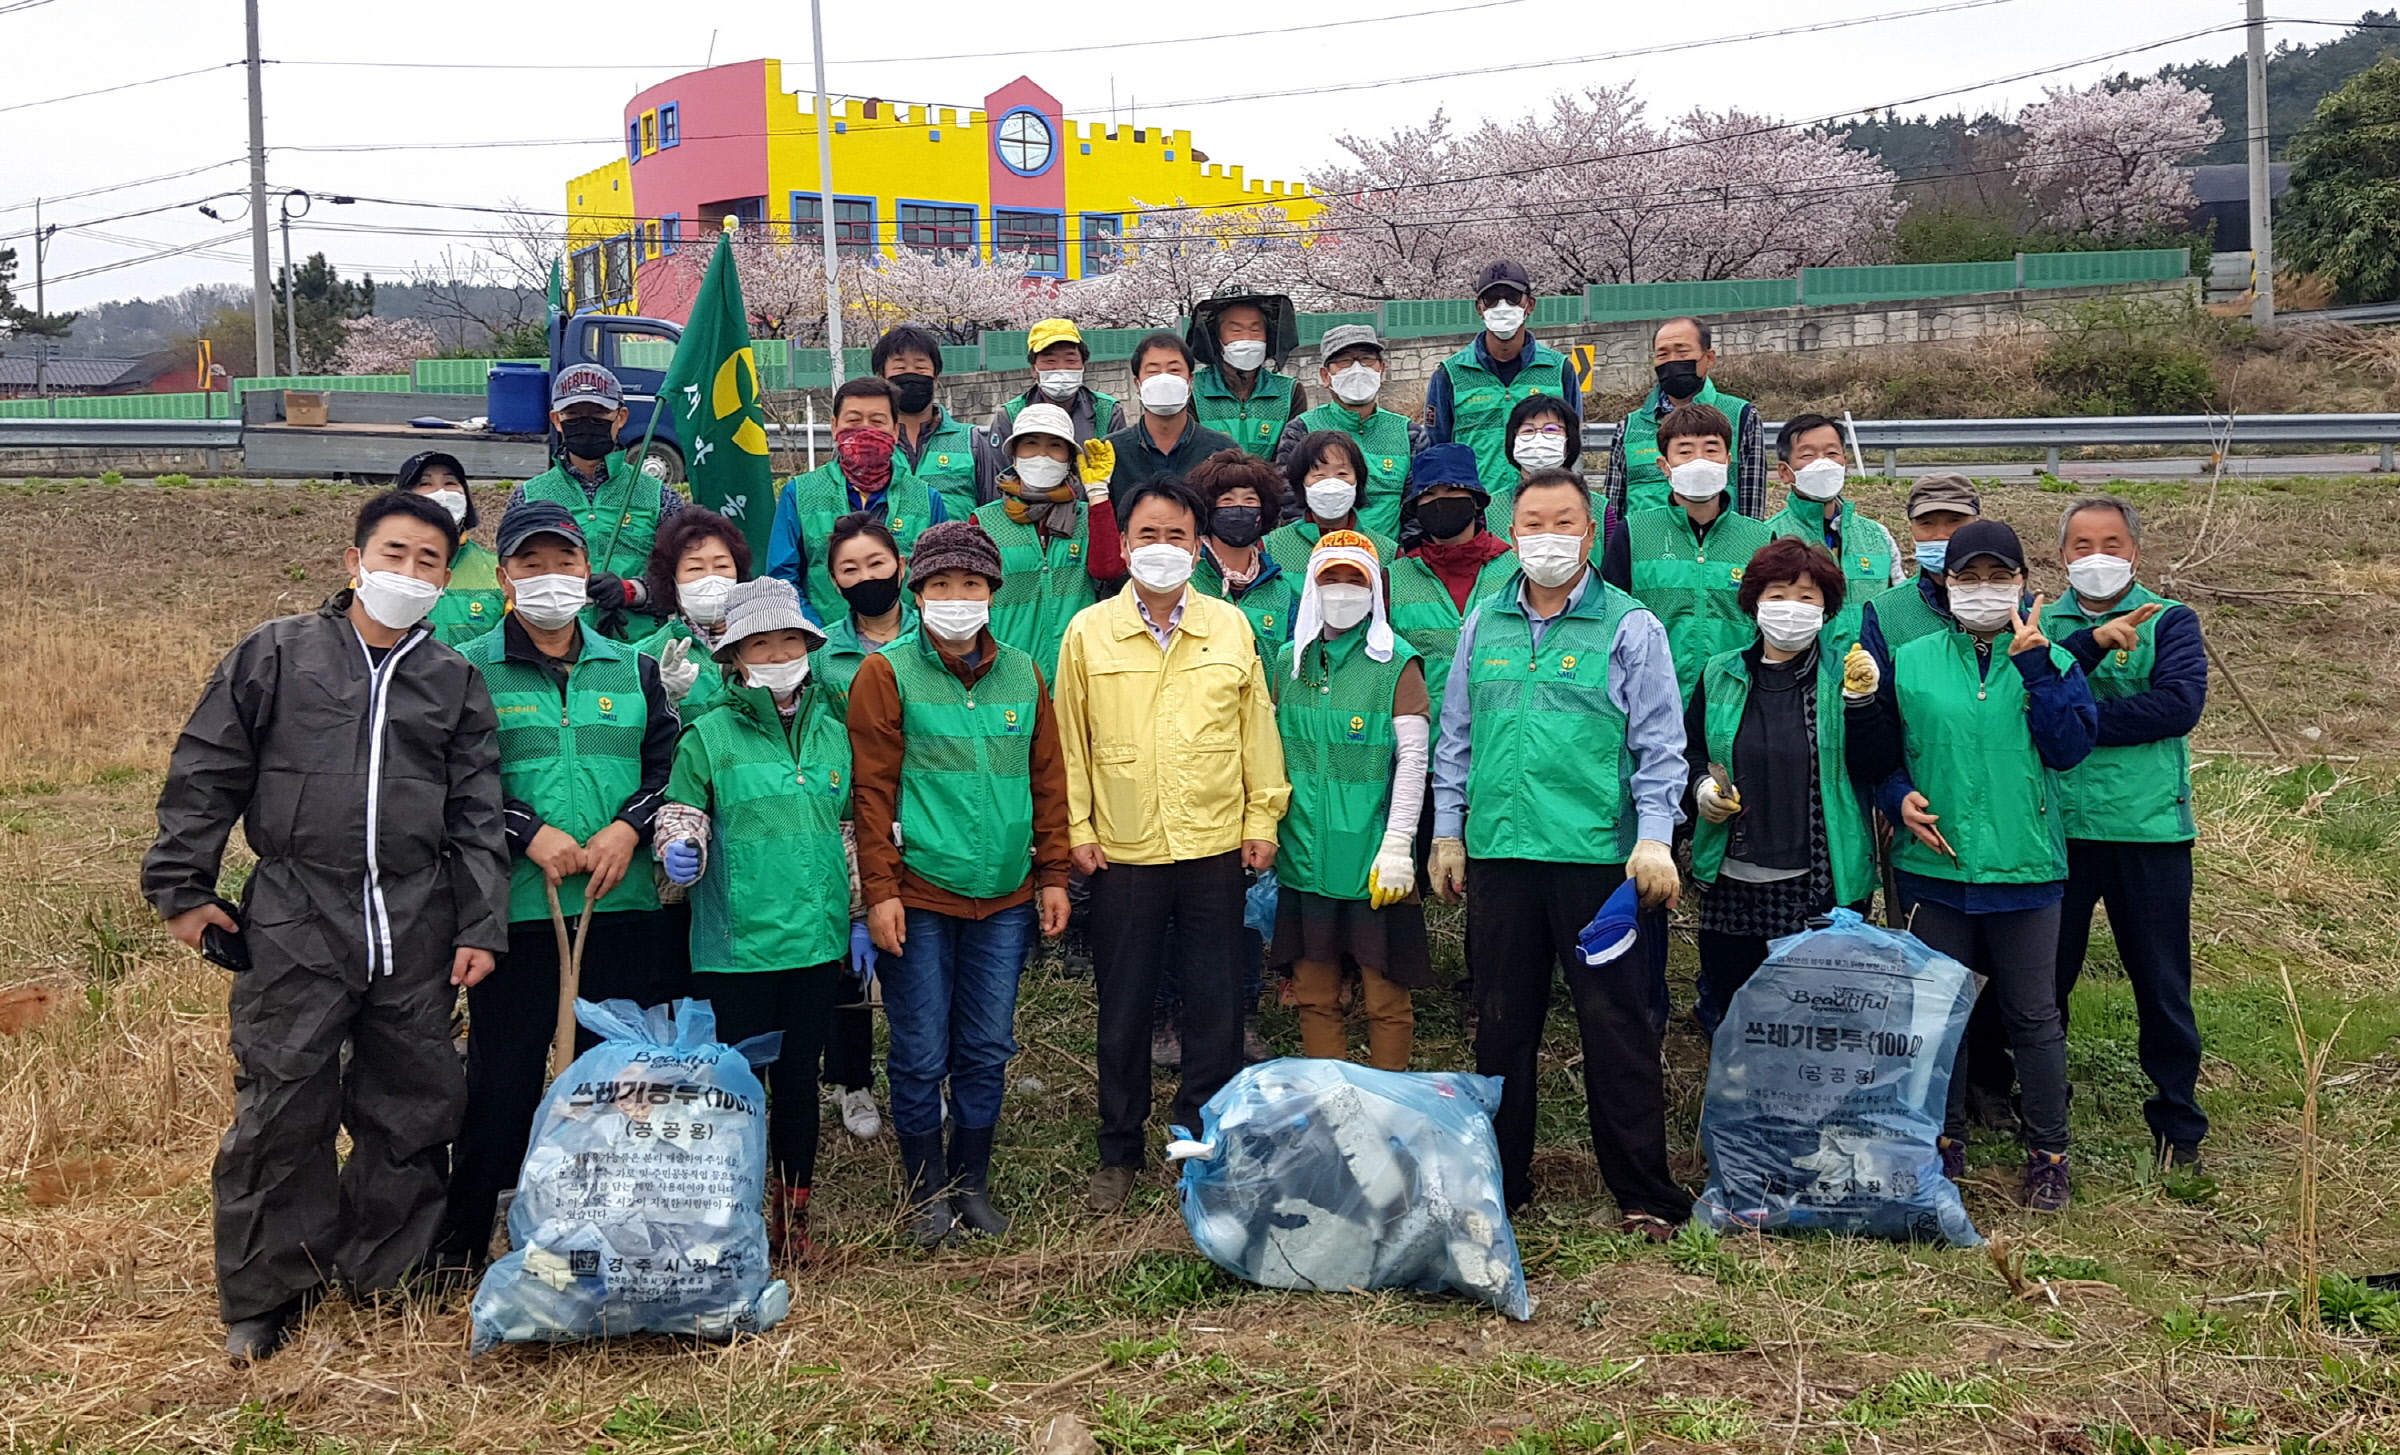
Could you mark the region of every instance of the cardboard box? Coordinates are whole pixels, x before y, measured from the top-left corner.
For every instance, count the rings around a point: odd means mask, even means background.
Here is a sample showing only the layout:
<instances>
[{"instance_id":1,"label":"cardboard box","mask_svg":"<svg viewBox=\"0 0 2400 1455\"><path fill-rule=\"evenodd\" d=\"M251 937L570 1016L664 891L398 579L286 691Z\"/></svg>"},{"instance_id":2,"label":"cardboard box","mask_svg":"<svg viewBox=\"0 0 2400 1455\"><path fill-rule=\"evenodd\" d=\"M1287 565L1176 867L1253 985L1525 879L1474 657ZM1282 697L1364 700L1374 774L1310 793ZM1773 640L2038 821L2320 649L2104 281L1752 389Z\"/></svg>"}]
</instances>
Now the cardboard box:
<instances>
[{"instance_id":1,"label":"cardboard box","mask_svg":"<svg viewBox=\"0 0 2400 1455\"><path fill-rule=\"evenodd\" d=\"M323 391L284 390L283 395L285 422L294 427L325 427L328 423L328 394Z\"/></svg>"}]
</instances>

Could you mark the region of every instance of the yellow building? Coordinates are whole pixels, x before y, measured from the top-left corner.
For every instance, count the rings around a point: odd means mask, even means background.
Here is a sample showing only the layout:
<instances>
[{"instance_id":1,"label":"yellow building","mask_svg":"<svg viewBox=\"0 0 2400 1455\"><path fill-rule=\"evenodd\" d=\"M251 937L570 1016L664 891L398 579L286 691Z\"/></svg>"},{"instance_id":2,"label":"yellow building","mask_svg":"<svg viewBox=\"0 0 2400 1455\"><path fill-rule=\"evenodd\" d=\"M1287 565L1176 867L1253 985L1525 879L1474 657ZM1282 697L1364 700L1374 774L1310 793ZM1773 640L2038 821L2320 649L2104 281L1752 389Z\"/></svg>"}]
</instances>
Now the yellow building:
<instances>
[{"instance_id":1,"label":"yellow building","mask_svg":"<svg viewBox=\"0 0 2400 1455\"><path fill-rule=\"evenodd\" d=\"M1272 206L1299 220L1318 210L1303 185L1256 181L1192 148L1189 131L1072 120L1043 89L1022 76L987 97L979 110L847 97L834 104L832 148L836 244L845 256L889 255L901 247L990 261L1001 254L1029 259L1028 275L1068 280L1107 271L1122 254L1123 236L1143 207L1188 206L1213 211ZM702 237L729 215L807 243L821 243L822 210L814 94L785 91L779 61L751 60L689 73L638 94L624 110L625 155L566 184L572 303L679 319L690 301L664 275L645 285L642 265Z\"/></svg>"}]
</instances>

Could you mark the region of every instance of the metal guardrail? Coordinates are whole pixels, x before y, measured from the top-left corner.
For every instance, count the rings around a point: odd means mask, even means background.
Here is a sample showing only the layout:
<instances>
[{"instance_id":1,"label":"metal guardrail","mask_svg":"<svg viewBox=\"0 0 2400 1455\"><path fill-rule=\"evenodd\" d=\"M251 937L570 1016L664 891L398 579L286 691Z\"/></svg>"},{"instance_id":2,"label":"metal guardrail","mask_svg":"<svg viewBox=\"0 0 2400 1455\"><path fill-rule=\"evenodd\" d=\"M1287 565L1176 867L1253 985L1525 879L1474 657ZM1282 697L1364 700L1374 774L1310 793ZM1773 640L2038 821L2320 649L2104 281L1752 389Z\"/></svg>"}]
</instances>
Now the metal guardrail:
<instances>
[{"instance_id":1,"label":"metal guardrail","mask_svg":"<svg viewBox=\"0 0 2400 1455\"><path fill-rule=\"evenodd\" d=\"M0 418L0 448L234 448L241 443L242 423L238 419L208 420L144 419L110 420L60 418Z\"/></svg>"}]
</instances>

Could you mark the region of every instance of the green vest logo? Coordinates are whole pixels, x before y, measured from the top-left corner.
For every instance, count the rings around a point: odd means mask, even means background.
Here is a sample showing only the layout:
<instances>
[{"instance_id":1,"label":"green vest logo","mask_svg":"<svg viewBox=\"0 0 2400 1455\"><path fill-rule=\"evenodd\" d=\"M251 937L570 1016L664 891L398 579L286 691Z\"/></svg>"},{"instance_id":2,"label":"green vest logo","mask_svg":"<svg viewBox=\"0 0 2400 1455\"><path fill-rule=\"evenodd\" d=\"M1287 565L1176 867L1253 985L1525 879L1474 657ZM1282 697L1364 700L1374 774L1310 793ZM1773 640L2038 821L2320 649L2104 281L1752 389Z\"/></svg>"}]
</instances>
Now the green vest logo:
<instances>
[{"instance_id":1,"label":"green vest logo","mask_svg":"<svg viewBox=\"0 0 2400 1455\"><path fill-rule=\"evenodd\" d=\"M609 696L603 695L596 698L596 705L599 712L605 717L613 717L615 709L613 699Z\"/></svg>"},{"instance_id":2,"label":"green vest logo","mask_svg":"<svg viewBox=\"0 0 2400 1455\"><path fill-rule=\"evenodd\" d=\"M1569 653L1562 657L1559 664L1558 676L1562 679L1575 677L1578 659L1577 654Z\"/></svg>"},{"instance_id":3,"label":"green vest logo","mask_svg":"<svg viewBox=\"0 0 2400 1455\"><path fill-rule=\"evenodd\" d=\"M1006 732L1012 734L1020 732L1020 714L1018 710L1013 708L1003 709L1002 715Z\"/></svg>"},{"instance_id":4,"label":"green vest logo","mask_svg":"<svg viewBox=\"0 0 2400 1455\"><path fill-rule=\"evenodd\" d=\"M1363 742L1365 722L1363 716L1353 715L1348 722L1347 738L1350 742Z\"/></svg>"},{"instance_id":5,"label":"green vest logo","mask_svg":"<svg viewBox=\"0 0 2400 1455\"><path fill-rule=\"evenodd\" d=\"M951 462L951 456L947 453L942 453L937 455L936 460L938 466L945 467L949 466Z\"/></svg>"},{"instance_id":6,"label":"green vest logo","mask_svg":"<svg viewBox=\"0 0 2400 1455\"><path fill-rule=\"evenodd\" d=\"M478 600L469 603L469 615L477 617L483 616L485 609L485 602Z\"/></svg>"}]
</instances>

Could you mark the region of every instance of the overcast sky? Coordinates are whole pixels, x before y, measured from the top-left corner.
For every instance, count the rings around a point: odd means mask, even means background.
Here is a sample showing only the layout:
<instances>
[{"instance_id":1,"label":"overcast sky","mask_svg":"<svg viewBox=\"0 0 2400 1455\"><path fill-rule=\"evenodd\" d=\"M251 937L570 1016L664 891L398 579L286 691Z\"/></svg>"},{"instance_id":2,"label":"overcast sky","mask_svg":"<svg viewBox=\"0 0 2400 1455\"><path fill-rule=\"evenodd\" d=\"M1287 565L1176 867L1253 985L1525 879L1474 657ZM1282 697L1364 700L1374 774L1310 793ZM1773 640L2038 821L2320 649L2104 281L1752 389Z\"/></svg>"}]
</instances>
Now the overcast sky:
<instances>
[{"instance_id":1,"label":"overcast sky","mask_svg":"<svg viewBox=\"0 0 2400 1455\"><path fill-rule=\"evenodd\" d=\"M967 105L1022 72L1045 86L1078 118L1106 117L1111 91L1147 125L1189 128L1196 146L1259 177L1296 179L1337 152L1334 137L1418 121L1442 107L1462 121L1522 115L1554 91L1634 81L1656 115L1733 105L1791 119L1845 113L2103 55L2242 18L2241 0L1966 0L1949 12L1643 57L1587 59L1691 40L1693 19L1723 37L1927 8L1928 0L1719 0L1693 7L1615 0L1325 0L1318 5L1034 5L949 0L826 0L829 86L849 94ZM779 56L789 85L808 83L810 46L806 5L424 0L401 6L262 0L266 94L270 185L424 203L560 205L563 180L614 155L622 104L634 91L705 62ZM0 0L0 52L13 57L0 111L11 137L0 172L0 228L20 251L19 288L30 294L29 201L217 165L211 170L45 206L44 221L62 224L49 253L51 308L170 293L193 282L249 280L240 198L216 204L231 222L212 223L187 204L246 186L242 7L238 0ZM345 273L397 277L491 224L472 213L364 202L294 225L294 254L323 249ZM2012 111L2054 85L2239 53L2240 32L2226 31L1904 108ZM2358 0L2297 0L2276 10L2337 20L2355 16ZM202 74L54 104L24 104L215 65ZM1285 25L1317 25L1398 16L1300 33L1152 44ZM1433 73L1438 79L1309 94L1312 88ZM2269 40L2324 41L2335 28L2271 28ZM1039 34L1087 51L1023 54ZM138 262L153 252L197 244L199 250Z\"/></svg>"}]
</instances>

